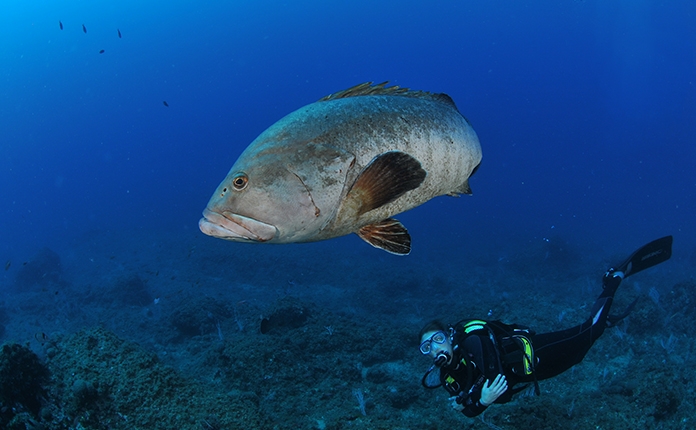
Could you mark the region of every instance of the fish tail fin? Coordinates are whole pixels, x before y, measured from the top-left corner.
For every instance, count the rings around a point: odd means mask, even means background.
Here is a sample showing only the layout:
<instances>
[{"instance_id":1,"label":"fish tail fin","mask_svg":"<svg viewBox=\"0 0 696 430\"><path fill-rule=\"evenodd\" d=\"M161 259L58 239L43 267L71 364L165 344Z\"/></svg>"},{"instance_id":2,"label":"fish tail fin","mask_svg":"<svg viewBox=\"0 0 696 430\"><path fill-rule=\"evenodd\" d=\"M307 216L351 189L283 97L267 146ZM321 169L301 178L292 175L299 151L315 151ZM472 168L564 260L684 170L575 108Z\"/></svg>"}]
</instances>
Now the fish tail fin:
<instances>
[{"instance_id":1,"label":"fish tail fin","mask_svg":"<svg viewBox=\"0 0 696 430\"><path fill-rule=\"evenodd\" d=\"M471 195L472 193L472 191L470 187L468 178L467 178L462 185L458 191L460 194L464 194Z\"/></svg>"}]
</instances>

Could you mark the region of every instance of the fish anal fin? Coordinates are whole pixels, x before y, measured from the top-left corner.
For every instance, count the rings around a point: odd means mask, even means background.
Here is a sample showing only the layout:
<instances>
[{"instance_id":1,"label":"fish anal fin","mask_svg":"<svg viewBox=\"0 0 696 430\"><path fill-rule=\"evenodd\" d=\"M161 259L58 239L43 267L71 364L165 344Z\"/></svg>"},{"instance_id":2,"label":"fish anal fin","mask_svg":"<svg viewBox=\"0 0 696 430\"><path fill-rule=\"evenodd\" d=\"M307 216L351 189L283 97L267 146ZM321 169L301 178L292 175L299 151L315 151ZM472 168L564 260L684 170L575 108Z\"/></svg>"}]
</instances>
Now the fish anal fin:
<instances>
[{"instance_id":1,"label":"fish anal fin","mask_svg":"<svg viewBox=\"0 0 696 430\"><path fill-rule=\"evenodd\" d=\"M349 191L347 198L356 199L359 203L357 214L359 216L371 210L375 209L393 201L409 191L418 188L426 177L426 173L416 159L405 153L397 151L392 151L377 155L361 173Z\"/></svg>"},{"instance_id":2,"label":"fish anal fin","mask_svg":"<svg viewBox=\"0 0 696 430\"><path fill-rule=\"evenodd\" d=\"M359 237L371 245L375 247L397 255L408 255L411 250L411 238L406 228L397 220L392 218L388 218L379 222L362 227L357 233Z\"/></svg>"}]
</instances>

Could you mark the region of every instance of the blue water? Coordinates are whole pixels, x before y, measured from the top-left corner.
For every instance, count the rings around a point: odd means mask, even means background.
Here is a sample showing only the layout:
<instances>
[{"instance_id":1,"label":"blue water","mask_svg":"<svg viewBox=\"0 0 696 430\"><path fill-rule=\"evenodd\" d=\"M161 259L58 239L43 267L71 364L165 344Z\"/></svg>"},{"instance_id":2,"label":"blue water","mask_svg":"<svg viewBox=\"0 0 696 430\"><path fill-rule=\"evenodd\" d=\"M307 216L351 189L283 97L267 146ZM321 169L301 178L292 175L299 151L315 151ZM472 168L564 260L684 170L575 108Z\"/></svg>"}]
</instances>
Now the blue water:
<instances>
[{"instance_id":1,"label":"blue water","mask_svg":"<svg viewBox=\"0 0 696 430\"><path fill-rule=\"evenodd\" d=\"M212 191L247 144L264 129L285 114L330 93L361 82L389 80L392 84L449 94L474 125L483 145L484 162L472 182L474 198L436 200L406 216L418 248L464 246L471 241L503 241L510 235L539 240L553 233L580 240L638 242L669 232L680 236L676 244L694 243L696 132L696 36L692 22L696 7L690 2L504 2L493 5L476 2L337 3L313 2L215 2L205 7L186 2L141 2L32 2L4 6L0 24L1 50L0 161L2 253L37 243L49 245L91 228L138 227L146 229L196 230L198 216Z\"/></svg>"},{"instance_id":2,"label":"blue water","mask_svg":"<svg viewBox=\"0 0 696 430\"><path fill-rule=\"evenodd\" d=\"M121 254L143 252L141 245L159 236L235 254L249 252L272 256L273 261L293 261L302 253L312 254L312 278L332 281L337 258L378 261L388 270L403 270L416 261L430 261L432 273L450 270L467 256L482 255L502 261L510 254L561 240L599 260L626 253L659 236L675 235L674 260L693 273L696 249L696 144L696 3L688 0L665 2L642 0L597 1L337 1L223 1L209 2L63 1L11 0L0 5L0 262L11 262L1 285L12 285L15 270L45 246L67 258L72 243L92 230L131 238L133 248L118 249ZM202 237L196 224L212 192L247 145L266 128L286 114L321 97L369 80L450 95L479 135L484 161L470 183L474 195L458 198L440 197L398 217L413 235L413 253L407 257L390 256L352 236L323 243L283 246L243 245ZM213 276L209 268L199 268L203 276ZM147 252L155 262L157 250Z\"/></svg>"},{"instance_id":3,"label":"blue water","mask_svg":"<svg viewBox=\"0 0 696 430\"><path fill-rule=\"evenodd\" d=\"M196 227L196 222L211 193L248 142L280 117L327 94L366 81L388 81L397 85L449 94L476 128L484 151L483 164L471 183L475 196L463 199L438 199L402 217L414 235L416 249L432 246L452 247L504 238L510 234L539 239L553 233L580 239L626 241L632 245L661 234L679 234L678 244L695 243L696 184L692 168L696 153L696 35L692 21L696 8L692 3L566 1L556 2L436 2L365 3L289 2L214 2L200 7L188 2L30 2L6 3L0 16L0 130L1 223L5 227L0 252L6 253L40 244L52 245L91 228L167 229L173 234Z\"/></svg>"}]
</instances>

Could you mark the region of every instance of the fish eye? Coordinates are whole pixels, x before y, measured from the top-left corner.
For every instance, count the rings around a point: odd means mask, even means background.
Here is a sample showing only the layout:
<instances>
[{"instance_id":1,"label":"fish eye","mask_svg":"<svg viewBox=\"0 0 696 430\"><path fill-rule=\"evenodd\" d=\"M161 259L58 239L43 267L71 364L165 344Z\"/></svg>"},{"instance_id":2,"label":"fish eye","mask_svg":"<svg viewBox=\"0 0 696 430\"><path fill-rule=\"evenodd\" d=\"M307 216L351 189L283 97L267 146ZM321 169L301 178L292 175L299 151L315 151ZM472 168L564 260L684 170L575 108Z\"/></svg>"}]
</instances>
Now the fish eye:
<instances>
[{"instance_id":1,"label":"fish eye","mask_svg":"<svg viewBox=\"0 0 696 430\"><path fill-rule=\"evenodd\" d=\"M246 174L244 173L239 173L232 179L232 184L235 190L240 191L247 187L248 182L248 178Z\"/></svg>"}]
</instances>

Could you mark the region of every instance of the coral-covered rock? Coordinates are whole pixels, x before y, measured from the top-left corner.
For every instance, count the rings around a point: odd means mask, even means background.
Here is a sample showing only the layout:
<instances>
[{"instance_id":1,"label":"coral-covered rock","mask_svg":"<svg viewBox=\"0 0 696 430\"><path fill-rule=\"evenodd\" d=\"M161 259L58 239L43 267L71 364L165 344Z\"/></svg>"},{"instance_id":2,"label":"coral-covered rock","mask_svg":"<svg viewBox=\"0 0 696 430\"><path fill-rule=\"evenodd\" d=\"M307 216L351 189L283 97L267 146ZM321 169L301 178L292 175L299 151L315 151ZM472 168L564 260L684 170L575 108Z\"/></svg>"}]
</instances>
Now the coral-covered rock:
<instances>
[{"instance_id":1,"label":"coral-covered rock","mask_svg":"<svg viewBox=\"0 0 696 430\"><path fill-rule=\"evenodd\" d=\"M43 385L49 376L46 368L40 361L36 354L26 347L15 343L10 343L0 346L0 427L5 427L19 413L26 412L33 416L37 416L40 410L44 393Z\"/></svg>"}]
</instances>

